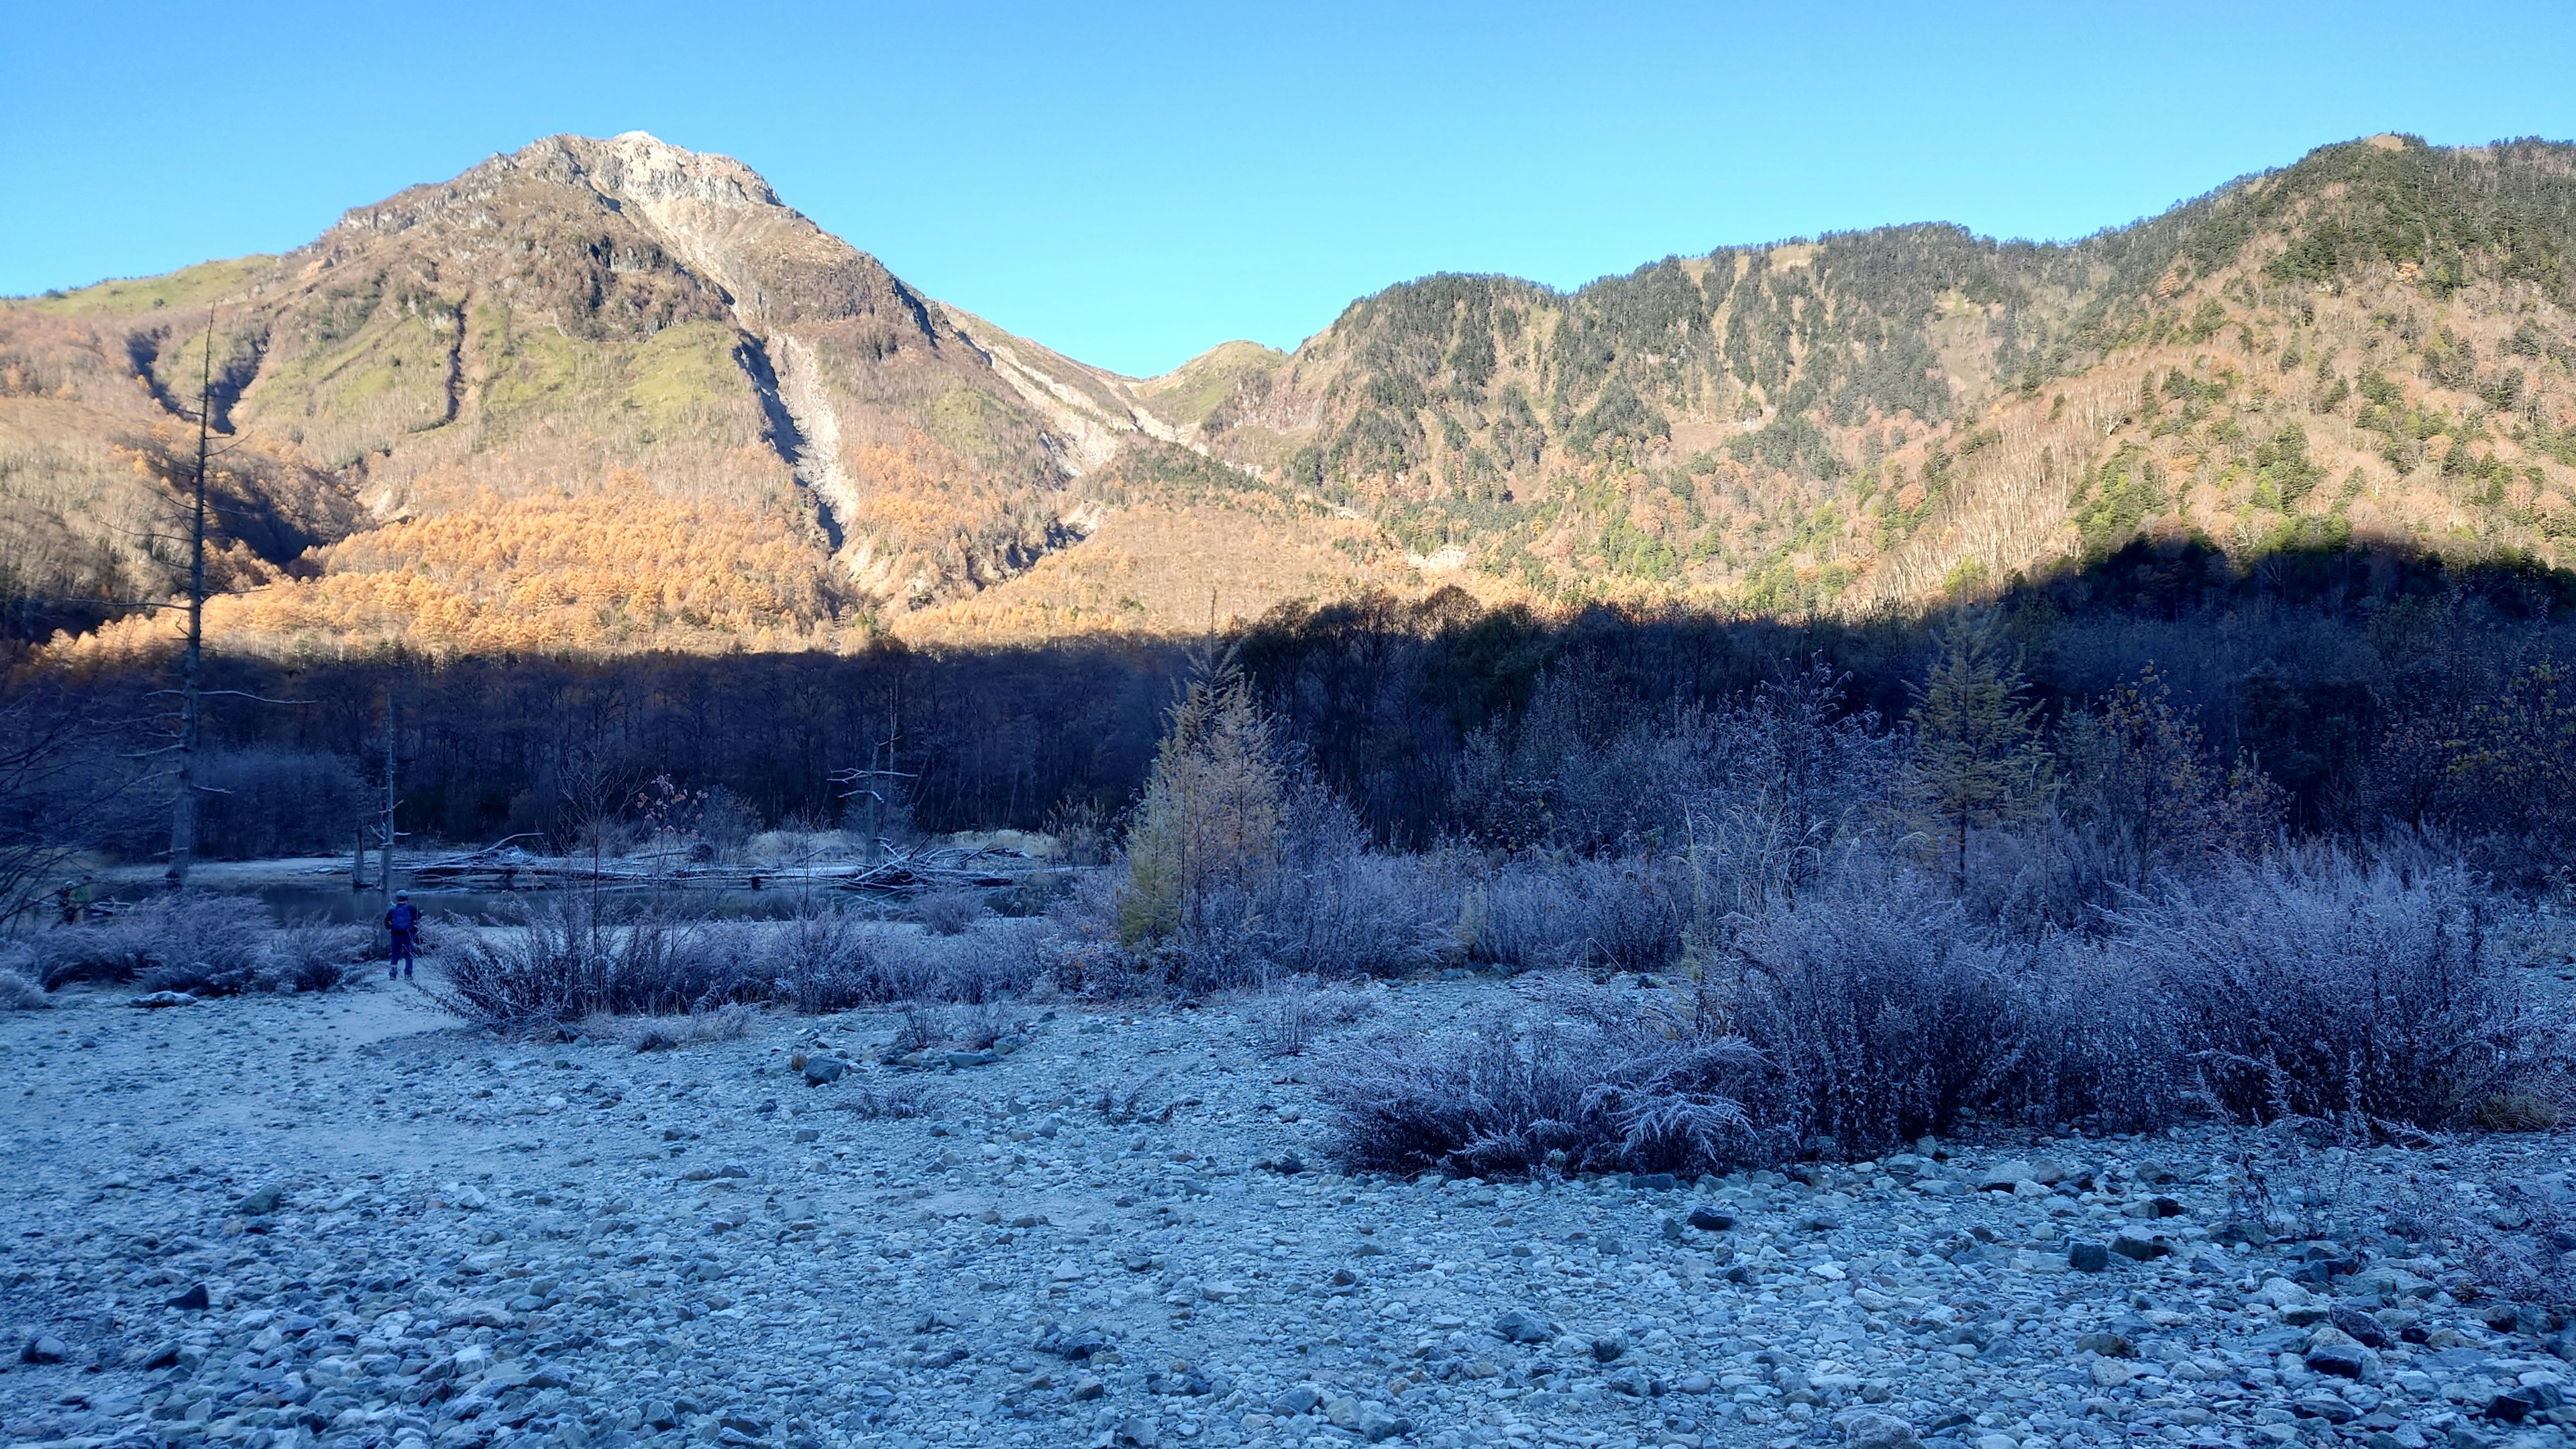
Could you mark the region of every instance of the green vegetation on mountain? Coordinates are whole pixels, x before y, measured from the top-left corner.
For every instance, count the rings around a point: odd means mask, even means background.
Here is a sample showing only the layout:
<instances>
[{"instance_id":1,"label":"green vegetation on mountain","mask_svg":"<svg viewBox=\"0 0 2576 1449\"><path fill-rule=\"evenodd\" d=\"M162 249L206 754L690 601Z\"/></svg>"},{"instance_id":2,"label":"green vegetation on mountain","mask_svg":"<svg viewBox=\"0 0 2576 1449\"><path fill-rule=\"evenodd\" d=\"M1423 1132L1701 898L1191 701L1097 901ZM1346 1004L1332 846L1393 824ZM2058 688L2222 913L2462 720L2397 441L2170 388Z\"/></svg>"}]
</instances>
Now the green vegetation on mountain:
<instances>
[{"instance_id":1,"label":"green vegetation on mountain","mask_svg":"<svg viewBox=\"0 0 2576 1449\"><path fill-rule=\"evenodd\" d=\"M1863 612L1982 592L2150 540L2206 542L2242 564L2284 549L2383 544L2457 559L2576 564L2575 146L2533 140L2449 150L2394 136L2336 145L2138 222L2068 243L1994 242L1942 224L1907 225L1666 259L1567 293L1504 277L1437 274L1363 298L1293 354L1229 342L1156 379L1118 378L929 300L783 205L747 167L632 137L553 139L355 212L308 248L0 304L0 557L23 636L98 619L33 601L165 595L174 581L166 518L212 313L225 583L279 596L240 615L263 637L383 616L388 561L460 581L459 610L509 608L474 558L546 556L545 542L431 530L416 545L473 547L472 559L327 547L346 535L468 511L527 527L597 528L593 503L642 487L726 545L798 603L708 611L689 647L744 630L785 648L863 639L918 614L946 634L970 617L1024 632L1062 619L1169 621L1178 591L1113 582L1207 545L1232 554L1204 567L1259 581L1243 610L1359 585L1462 583L1487 597L1681 602L1759 613ZM564 618L633 610L618 596L547 601ZM453 621L453 641L523 636L480 615ZM1036 568L1088 547L1099 567ZM1101 533L1119 509L1157 521ZM502 514L491 500L570 499Z\"/></svg>"},{"instance_id":2,"label":"green vegetation on mountain","mask_svg":"<svg viewBox=\"0 0 2576 1449\"><path fill-rule=\"evenodd\" d=\"M1994 243L1949 226L1904 226L1662 261L1566 294L1507 278L1437 275L1363 299L1286 363L1245 381L1202 429L1221 456L1271 469L1380 521L1409 548L1463 547L1478 567L1572 598L1679 591L1754 609L1889 604L2109 551L2143 532L2206 536L2239 555L2354 536L2562 561L2571 488L2562 441L2570 411L2567 249L2576 242L2576 148L2533 140L2459 151L2387 136L2323 149L2284 171L2244 179L2152 219L2066 244Z\"/></svg>"}]
</instances>

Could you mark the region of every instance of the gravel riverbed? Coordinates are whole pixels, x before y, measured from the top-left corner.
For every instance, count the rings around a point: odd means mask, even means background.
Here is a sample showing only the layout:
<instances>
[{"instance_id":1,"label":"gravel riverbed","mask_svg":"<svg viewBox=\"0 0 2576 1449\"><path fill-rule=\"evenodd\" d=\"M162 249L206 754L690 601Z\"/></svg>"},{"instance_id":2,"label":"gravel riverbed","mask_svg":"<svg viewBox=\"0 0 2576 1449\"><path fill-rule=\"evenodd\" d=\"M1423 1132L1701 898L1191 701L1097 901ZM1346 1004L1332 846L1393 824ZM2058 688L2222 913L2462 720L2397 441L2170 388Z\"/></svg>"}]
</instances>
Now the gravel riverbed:
<instances>
[{"instance_id":1,"label":"gravel riverbed","mask_svg":"<svg viewBox=\"0 0 2576 1449\"><path fill-rule=\"evenodd\" d=\"M2565 1134L2484 1137L2421 1151L2302 1149L2253 1133L1954 1144L1800 1174L1508 1184L1346 1177L1328 1169L1308 1059L1264 1057L1237 1010L1029 1009L1009 1051L886 1059L904 1022L895 1014L763 1018L749 1037L641 1054L623 1042L517 1043L464 1032L411 989L374 981L350 992L135 1009L132 992L64 992L57 1010L0 1015L5 1246L0 1248L0 1435L10 1442L255 1449L487 1449L901 1445L1824 1445L2013 1449L2119 1444L2559 1445L2576 1417L2553 1323L2485 1294L2441 1245L2386 1233L2394 1210L2517 1222L2499 1186L2564 1191ZM1380 987L1366 1031L1460 1021L1509 994L1487 980Z\"/></svg>"}]
</instances>

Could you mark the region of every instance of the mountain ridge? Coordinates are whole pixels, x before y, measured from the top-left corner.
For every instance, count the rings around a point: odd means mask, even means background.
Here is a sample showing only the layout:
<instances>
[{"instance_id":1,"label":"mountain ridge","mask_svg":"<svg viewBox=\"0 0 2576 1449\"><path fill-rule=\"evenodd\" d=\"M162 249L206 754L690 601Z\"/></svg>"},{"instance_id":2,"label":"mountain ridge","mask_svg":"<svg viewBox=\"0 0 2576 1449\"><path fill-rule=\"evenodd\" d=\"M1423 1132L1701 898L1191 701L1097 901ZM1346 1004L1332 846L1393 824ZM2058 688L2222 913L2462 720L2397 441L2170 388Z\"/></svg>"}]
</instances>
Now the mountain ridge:
<instances>
[{"instance_id":1,"label":"mountain ridge","mask_svg":"<svg viewBox=\"0 0 2576 1449\"><path fill-rule=\"evenodd\" d=\"M1230 341L1144 380L1090 366L931 297L786 205L751 167L635 134L551 138L351 212L305 248L0 305L0 549L17 595L166 589L167 556L82 534L83 509L132 533L175 477L174 425L194 395L194 309L216 314L214 411L232 452L220 488L266 532L223 539L223 638L268 652L392 643L414 648L851 647L890 629L930 638L1204 627L1211 589L1242 615L1292 599L1465 584L1486 599L1667 601L1747 611L1871 611L1971 592L2142 536L2209 536L2237 555L2351 537L2567 562L2575 486L2566 257L2576 238L2576 147L2529 140L2442 151L2393 135L2342 144L2072 243L1997 241L1931 222L1671 257L1567 291L1497 275L1436 274L1361 297L1291 353ZM600 540L671 538L576 586L522 565L550 547L440 521L469 515ZM726 573L779 580L757 603L707 604ZM144 648L151 628L128 620L89 647ZM22 629L92 624L21 607Z\"/></svg>"}]
</instances>

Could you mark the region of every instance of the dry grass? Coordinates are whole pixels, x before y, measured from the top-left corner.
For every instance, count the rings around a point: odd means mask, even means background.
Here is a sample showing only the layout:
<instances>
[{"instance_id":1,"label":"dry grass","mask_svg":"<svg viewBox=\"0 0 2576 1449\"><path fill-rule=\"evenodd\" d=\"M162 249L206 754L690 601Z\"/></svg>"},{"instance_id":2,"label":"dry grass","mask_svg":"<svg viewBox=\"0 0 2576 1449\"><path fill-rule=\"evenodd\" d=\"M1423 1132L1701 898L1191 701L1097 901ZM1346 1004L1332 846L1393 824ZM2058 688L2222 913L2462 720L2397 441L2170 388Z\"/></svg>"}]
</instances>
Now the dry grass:
<instances>
[{"instance_id":1,"label":"dry grass","mask_svg":"<svg viewBox=\"0 0 2576 1449\"><path fill-rule=\"evenodd\" d=\"M967 932L986 911L981 893L965 889L948 889L928 892L912 901L908 911L912 919L933 935L954 938Z\"/></svg>"},{"instance_id":2,"label":"dry grass","mask_svg":"<svg viewBox=\"0 0 2576 1449\"><path fill-rule=\"evenodd\" d=\"M2468 1115L2469 1124L2482 1130L2501 1132L2544 1132L2558 1127L2566 1118L2566 1110L2560 1102L2532 1090L2516 1089L2493 1094L2480 1100Z\"/></svg>"},{"instance_id":3,"label":"dry grass","mask_svg":"<svg viewBox=\"0 0 2576 1449\"><path fill-rule=\"evenodd\" d=\"M33 978L14 970L0 969L0 1010L14 1011L48 1009L52 1003L40 985Z\"/></svg>"},{"instance_id":4,"label":"dry grass","mask_svg":"<svg viewBox=\"0 0 2576 1449\"><path fill-rule=\"evenodd\" d=\"M750 1007L732 1003L712 1010L696 1009L684 1017L661 1018L645 1022L636 1029L630 1040L634 1050L640 1054L748 1038L757 1023L758 1014Z\"/></svg>"},{"instance_id":5,"label":"dry grass","mask_svg":"<svg viewBox=\"0 0 2576 1449\"><path fill-rule=\"evenodd\" d=\"M1257 1051L1268 1058L1302 1055L1327 1032L1355 1024L1378 1014L1379 1006L1367 993L1343 986L1325 986L1310 977L1281 981L1246 999L1243 1013Z\"/></svg>"},{"instance_id":6,"label":"dry grass","mask_svg":"<svg viewBox=\"0 0 2576 1449\"><path fill-rule=\"evenodd\" d=\"M905 1120L939 1115L951 1104L952 1094L936 1084L917 1080L907 1080L842 1092L833 1103L835 1109L850 1113L862 1120Z\"/></svg>"}]
</instances>

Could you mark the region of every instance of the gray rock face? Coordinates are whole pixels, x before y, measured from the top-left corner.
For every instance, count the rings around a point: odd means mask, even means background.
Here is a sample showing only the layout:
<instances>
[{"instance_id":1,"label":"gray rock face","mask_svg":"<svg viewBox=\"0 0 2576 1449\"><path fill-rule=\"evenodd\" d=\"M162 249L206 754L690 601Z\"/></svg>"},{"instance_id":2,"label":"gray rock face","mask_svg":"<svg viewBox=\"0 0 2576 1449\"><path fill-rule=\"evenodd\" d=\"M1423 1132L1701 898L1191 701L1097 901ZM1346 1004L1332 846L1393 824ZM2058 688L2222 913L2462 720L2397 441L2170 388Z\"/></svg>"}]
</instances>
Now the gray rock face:
<instances>
[{"instance_id":1,"label":"gray rock face","mask_svg":"<svg viewBox=\"0 0 2576 1449\"><path fill-rule=\"evenodd\" d=\"M2540 1181L2556 1162L2529 1140L2469 1139L2428 1158L2372 1148L2335 1164L2337 1224L2244 1220L2241 1163L2277 1139L2206 1132L2153 1142L2075 1137L1999 1151L1957 1140L1867 1163L1674 1181L1445 1182L1336 1173L1299 1065L1263 1057L1231 1010L1031 1013L1019 1047L969 1071L882 1064L901 1019L853 1014L660 1053L467 1039L393 994L225 1000L158 1016L66 1002L39 1027L0 1016L0 1049L35 1093L0 1120L19 1210L0 1242L0 1313L21 1348L0 1383L6 1437L79 1449L877 1449L930 1444L1256 1449L1379 1442L1445 1449L1969 1448L2094 1449L2164 1444L2333 1449L2558 1449L2571 1369L2539 1335L2548 1319L2469 1297L2466 1265L2386 1234L2380 1212L2409 1177L2491 1217L2490 1177ZM1473 1011L1496 988L1471 980L1382 993L1380 1024L1431 1030ZM809 1090L821 1055L852 1065ZM2310 1168L2269 1160L2276 1189Z\"/></svg>"}]
</instances>

